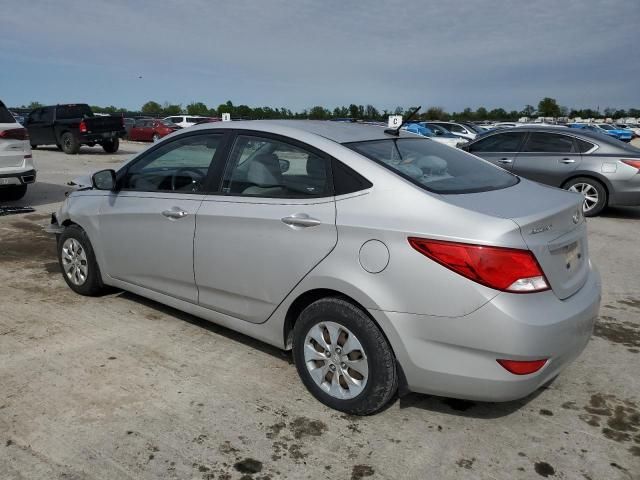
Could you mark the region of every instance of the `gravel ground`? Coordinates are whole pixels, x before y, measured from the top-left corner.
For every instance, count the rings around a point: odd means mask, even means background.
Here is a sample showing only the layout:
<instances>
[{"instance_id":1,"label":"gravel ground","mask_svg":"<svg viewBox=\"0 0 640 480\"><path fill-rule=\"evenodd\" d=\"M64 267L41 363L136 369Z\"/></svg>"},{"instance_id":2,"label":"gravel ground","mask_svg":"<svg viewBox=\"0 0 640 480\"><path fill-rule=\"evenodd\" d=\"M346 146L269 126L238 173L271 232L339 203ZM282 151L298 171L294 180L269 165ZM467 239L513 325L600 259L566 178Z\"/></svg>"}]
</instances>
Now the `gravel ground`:
<instances>
[{"instance_id":1,"label":"gravel ground","mask_svg":"<svg viewBox=\"0 0 640 480\"><path fill-rule=\"evenodd\" d=\"M64 184L75 176L106 167L114 167L144 146L124 141L117 155L104 154L100 148L83 148L78 156L67 156L52 148L33 151L39 170L39 181L20 204L35 206L36 213L0 217L0 479L262 479L465 478L514 479L545 478L580 479L640 479L640 310L638 242L640 235L640 208L611 209L602 217L588 220L591 257L601 270L604 286L601 315L593 337L583 355L547 387L518 402L488 404L409 394L378 415L359 419L328 410L311 397L298 380L290 355L241 335L129 293L117 292L97 299L77 296L63 282L55 257L54 241L40 230L68 188Z\"/></svg>"}]
</instances>

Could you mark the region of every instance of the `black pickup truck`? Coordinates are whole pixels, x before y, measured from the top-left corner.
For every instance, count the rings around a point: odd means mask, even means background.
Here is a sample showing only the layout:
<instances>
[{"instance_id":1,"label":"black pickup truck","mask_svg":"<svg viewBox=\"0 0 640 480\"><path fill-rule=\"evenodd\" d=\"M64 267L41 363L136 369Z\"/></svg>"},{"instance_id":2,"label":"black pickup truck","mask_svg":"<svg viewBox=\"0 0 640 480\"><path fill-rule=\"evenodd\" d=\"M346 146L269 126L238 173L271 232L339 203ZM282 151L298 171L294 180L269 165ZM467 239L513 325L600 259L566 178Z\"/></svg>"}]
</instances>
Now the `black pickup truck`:
<instances>
[{"instance_id":1,"label":"black pickup truck","mask_svg":"<svg viewBox=\"0 0 640 480\"><path fill-rule=\"evenodd\" d=\"M122 117L108 116L95 116L87 104L60 104L53 106L48 106L35 109L29 113L25 125L28 131L31 145L34 149L41 145L56 145L67 154L77 154L81 145L95 146L99 143L107 153L115 153L119 147L119 139L125 135L124 123Z\"/></svg>"}]
</instances>

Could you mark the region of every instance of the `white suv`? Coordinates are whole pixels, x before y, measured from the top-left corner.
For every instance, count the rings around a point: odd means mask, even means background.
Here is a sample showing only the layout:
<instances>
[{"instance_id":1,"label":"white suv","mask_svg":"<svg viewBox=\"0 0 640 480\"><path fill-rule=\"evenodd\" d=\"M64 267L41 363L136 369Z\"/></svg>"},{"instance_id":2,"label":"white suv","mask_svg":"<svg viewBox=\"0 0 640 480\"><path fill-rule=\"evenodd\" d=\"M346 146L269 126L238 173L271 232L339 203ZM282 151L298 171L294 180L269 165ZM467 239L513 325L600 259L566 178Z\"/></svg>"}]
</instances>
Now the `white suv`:
<instances>
[{"instance_id":1,"label":"white suv","mask_svg":"<svg viewBox=\"0 0 640 480\"><path fill-rule=\"evenodd\" d=\"M28 184L35 182L36 172L27 130L19 123L0 100L0 200L20 200L26 193Z\"/></svg>"},{"instance_id":2,"label":"white suv","mask_svg":"<svg viewBox=\"0 0 640 480\"><path fill-rule=\"evenodd\" d=\"M180 115L172 116L164 118L164 120L167 120L183 128L186 128L194 125L203 120L205 120L209 117L196 116Z\"/></svg>"}]
</instances>

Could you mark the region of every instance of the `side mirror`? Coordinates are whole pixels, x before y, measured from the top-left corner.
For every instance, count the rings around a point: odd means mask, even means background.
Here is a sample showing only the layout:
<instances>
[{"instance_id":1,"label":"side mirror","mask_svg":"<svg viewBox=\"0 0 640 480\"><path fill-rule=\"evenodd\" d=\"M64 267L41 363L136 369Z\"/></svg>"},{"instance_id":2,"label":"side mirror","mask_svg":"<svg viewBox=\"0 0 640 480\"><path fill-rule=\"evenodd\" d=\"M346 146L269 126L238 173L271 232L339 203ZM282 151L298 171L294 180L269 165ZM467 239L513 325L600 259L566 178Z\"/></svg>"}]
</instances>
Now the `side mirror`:
<instances>
[{"instance_id":1,"label":"side mirror","mask_svg":"<svg viewBox=\"0 0 640 480\"><path fill-rule=\"evenodd\" d=\"M111 191L115 190L116 184L116 172L111 169L107 169L94 173L91 178L93 188L97 190L106 190Z\"/></svg>"},{"instance_id":2,"label":"side mirror","mask_svg":"<svg viewBox=\"0 0 640 480\"><path fill-rule=\"evenodd\" d=\"M281 172L284 173L288 171L290 167L290 162L289 160L279 159L279 163Z\"/></svg>"}]
</instances>

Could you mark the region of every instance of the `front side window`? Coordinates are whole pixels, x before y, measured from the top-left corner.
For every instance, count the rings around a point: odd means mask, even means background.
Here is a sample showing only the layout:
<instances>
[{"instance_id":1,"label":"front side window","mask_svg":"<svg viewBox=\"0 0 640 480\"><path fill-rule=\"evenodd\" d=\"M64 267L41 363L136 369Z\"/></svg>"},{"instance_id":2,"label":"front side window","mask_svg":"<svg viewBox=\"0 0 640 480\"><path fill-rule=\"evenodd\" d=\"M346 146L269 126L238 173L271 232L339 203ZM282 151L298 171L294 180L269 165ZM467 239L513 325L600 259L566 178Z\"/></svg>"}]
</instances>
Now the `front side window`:
<instances>
[{"instance_id":1,"label":"front side window","mask_svg":"<svg viewBox=\"0 0 640 480\"><path fill-rule=\"evenodd\" d=\"M453 194L470 193L501 189L515 185L519 181L516 176L462 151L425 139L400 138L348 143L344 145L382 165L426 190L442 194Z\"/></svg>"},{"instance_id":2,"label":"front side window","mask_svg":"<svg viewBox=\"0 0 640 480\"><path fill-rule=\"evenodd\" d=\"M331 195L331 191L328 172L328 160L307 150L279 140L254 136L238 135L230 156L230 163L224 176L223 189L224 193L232 195L246 195L273 198L300 198Z\"/></svg>"},{"instance_id":3,"label":"front side window","mask_svg":"<svg viewBox=\"0 0 640 480\"><path fill-rule=\"evenodd\" d=\"M565 135L540 132L533 132L530 135L523 149L524 152L545 153L573 153L576 151L574 145L573 138Z\"/></svg>"},{"instance_id":4,"label":"front side window","mask_svg":"<svg viewBox=\"0 0 640 480\"><path fill-rule=\"evenodd\" d=\"M470 147L470 152L517 152L525 136L525 132L507 132L503 133L492 135L473 143Z\"/></svg>"},{"instance_id":5,"label":"front side window","mask_svg":"<svg viewBox=\"0 0 640 480\"><path fill-rule=\"evenodd\" d=\"M214 156L222 138L222 134L202 134L188 136L169 142L150 152L128 168L121 181L121 189L126 190L143 191L147 192L162 191L188 193L204 192L204 183Z\"/></svg>"}]
</instances>

